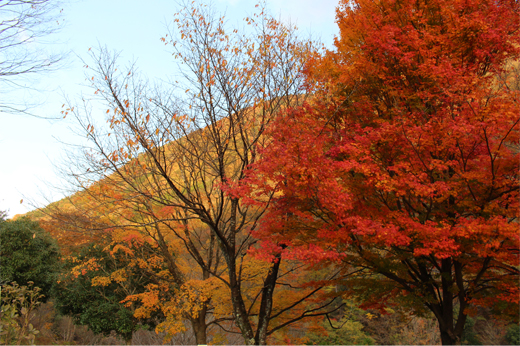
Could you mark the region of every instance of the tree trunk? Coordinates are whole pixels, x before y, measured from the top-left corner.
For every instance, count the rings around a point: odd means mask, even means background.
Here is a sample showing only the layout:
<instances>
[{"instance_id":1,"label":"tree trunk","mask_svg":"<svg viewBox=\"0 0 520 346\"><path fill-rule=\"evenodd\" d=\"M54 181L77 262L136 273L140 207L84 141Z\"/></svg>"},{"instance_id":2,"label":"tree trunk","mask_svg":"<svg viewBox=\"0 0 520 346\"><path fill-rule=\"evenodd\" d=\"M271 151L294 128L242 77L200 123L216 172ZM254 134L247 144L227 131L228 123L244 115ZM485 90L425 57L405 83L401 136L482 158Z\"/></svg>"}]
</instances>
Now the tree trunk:
<instances>
[{"instance_id":1,"label":"tree trunk","mask_svg":"<svg viewBox=\"0 0 520 346\"><path fill-rule=\"evenodd\" d=\"M198 345L206 345L207 343L207 334L206 336L207 327L205 321L205 311L201 311L198 317L190 320L193 329L193 333L195 337L197 346Z\"/></svg>"},{"instance_id":2,"label":"tree trunk","mask_svg":"<svg viewBox=\"0 0 520 346\"><path fill-rule=\"evenodd\" d=\"M459 310L456 325L454 322L455 313L454 304L454 282L452 272L453 268L457 269L460 264L450 258L441 259L441 268L442 300L437 304L428 307L432 310L438 321L442 345L461 345L462 339L462 335L467 316L465 315L464 311L466 307L465 296L463 291L458 297L462 299L459 303ZM459 290L464 290L463 284L461 280L460 285Z\"/></svg>"},{"instance_id":3,"label":"tree trunk","mask_svg":"<svg viewBox=\"0 0 520 346\"><path fill-rule=\"evenodd\" d=\"M441 339L442 345L461 345L461 336L456 336L452 330L444 330L440 328Z\"/></svg>"},{"instance_id":4,"label":"tree trunk","mask_svg":"<svg viewBox=\"0 0 520 346\"><path fill-rule=\"evenodd\" d=\"M272 266L269 271L269 272L264 281L264 285L262 295L260 308L259 315L258 325L255 337L256 345L267 345L267 333L269 322L271 316L273 301L273 296L278 276L279 269L281 260L281 256L279 253L275 258Z\"/></svg>"},{"instance_id":5,"label":"tree trunk","mask_svg":"<svg viewBox=\"0 0 520 346\"><path fill-rule=\"evenodd\" d=\"M232 272L231 269L234 269L234 263L232 263L232 266L227 265L230 269L229 273L230 275L231 296L234 314L235 322L240 330L244 339L245 345L255 345L255 340L253 331L241 292L240 285L236 278L236 272Z\"/></svg>"},{"instance_id":6,"label":"tree trunk","mask_svg":"<svg viewBox=\"0 0 520 346\"><path fill-rule=\"evenodd\" d=\"M197 345L205 345L207 344L206 339L206 325L204 322L203 324L195 322L196 323L192 322L193 330L193 334L195 334L195 339L197 343Z\"/></svg>"},{"instance_id":7,"label":"tree trunk","mask_svg":"<svg viewBox=\"0 0 520 346\"><path fill-rule=\"evenodd\" d=\"M455 327L453 321L454 316L453 309L447 309L446 305L443 307L439 304L432 309L438 321L441 338L442 345L461 345L462 341L462 336L467 316L463 311L459 311L457 318L457 323Z\"/></svg>"}]
</instances>

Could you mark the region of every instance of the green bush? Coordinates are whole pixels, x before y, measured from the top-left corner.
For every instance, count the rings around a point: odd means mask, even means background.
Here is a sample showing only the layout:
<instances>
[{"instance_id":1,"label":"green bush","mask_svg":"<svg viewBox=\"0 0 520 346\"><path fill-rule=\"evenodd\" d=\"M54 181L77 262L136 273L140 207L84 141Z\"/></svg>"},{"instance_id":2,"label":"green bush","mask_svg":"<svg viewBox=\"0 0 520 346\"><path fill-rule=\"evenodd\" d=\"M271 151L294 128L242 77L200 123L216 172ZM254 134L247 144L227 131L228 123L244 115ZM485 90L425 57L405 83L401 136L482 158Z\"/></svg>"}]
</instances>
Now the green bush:
<instances>
[{"instance_id":1,"label":"green bush","mask_svg":"<svg viewBox=\"0 0 520 346\"><path fill-rule=\"evenodd\" d=\"M60 254L59 249L55 241L40 227L38 223L25 218L23 218L13 221L0 219L0 284L6 284L12 282L16 282L20 285L26 285L30 282L34 282L34 286L39 287L46 300L60 270Z\"/></svg>"},{"instance_id":2,"label":"green bush","mask_svg":"<svg viewBox=\"0 0 520 346\"><path fill-rule=\"evenodd\" d=\"M308 334L309 344L314 345L374 345L375 343L374 339L367 335L363 331L363 325L359 322L346 319L339 322L340 326L338 329L333 329L326 321L324 326L327 331L327 335Z\"/></svg>"},{"instance_id":3,"label":"green bush","mask_svg":"<svg viewBox=\"0 0 520 346\"><path fill-rule=\"evenodd\" d=\"M516 324L509 327L506 334L506 339L509 344L514 345L520 345L520 325Z\"/></svg>"},{"instance_id":4,"label":"green bush","mask_svg":"<svg viewBox=\"0 0 520 346\"><path fill-rule=\"evenodd\" d=\"M468 316L466 320L466 321L462 335L462 344L469 345L482 345L474 328L476 321L474 318Z\"/></svg>"},{"instance_id":5,"label":"green bush","mask_svg":"<svg viewBox=\"0 0 520 346\"><path fill-rule=\"evenodd\" d=\"M326 330L326 334L308 334L309 341L308 344L315 345L372 345L376 344L375 340L363 330L365 326L361 323L362 315L366 313L361 309L359 309L353 301L345 301L346 305L343 315L340 321L336 321L333 326L327 321L323 321L323 326Z\"/></svg>"}]
</instances>

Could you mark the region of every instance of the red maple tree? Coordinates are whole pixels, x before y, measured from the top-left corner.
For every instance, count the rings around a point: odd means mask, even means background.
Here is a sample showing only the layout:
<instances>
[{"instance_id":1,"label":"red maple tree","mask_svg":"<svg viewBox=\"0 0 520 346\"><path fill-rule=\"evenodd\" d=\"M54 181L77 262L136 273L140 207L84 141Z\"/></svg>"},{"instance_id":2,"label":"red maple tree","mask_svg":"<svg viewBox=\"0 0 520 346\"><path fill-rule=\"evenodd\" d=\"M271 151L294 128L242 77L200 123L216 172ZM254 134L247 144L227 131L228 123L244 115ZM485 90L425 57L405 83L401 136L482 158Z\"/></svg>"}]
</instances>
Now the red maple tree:
<instances>
[{"instance_id":1,"label":"red maple tree","mask_svg":"<svg viewBox=\"0 0 520 346\"><path fill-rule=\"evenodd\" d=\"M518 317L519 285L519 182L518 178L520 101L518 72L519 36L519 2L510 0L367 0L351 1L343 0L336 11L340 34L335 43L336 49L315 57L307 66L307 86L315 96L315 101L289 111L270 127L271 140L262 150L262 160L249 167L248 183L231 187L232 193L249 196L251 203L272 204L260 228L255 234L264 241L263 255L278 253L285 244L284 255L318 263L328 261L344 267L347 291L365 296L365 306L382 307L399 299L402 304L410 304L418 313L429 309L437 318L443 344L460 344L467 315L479 305L500 309L509 308L512 315Z\"/></svg>"}]
</instances>

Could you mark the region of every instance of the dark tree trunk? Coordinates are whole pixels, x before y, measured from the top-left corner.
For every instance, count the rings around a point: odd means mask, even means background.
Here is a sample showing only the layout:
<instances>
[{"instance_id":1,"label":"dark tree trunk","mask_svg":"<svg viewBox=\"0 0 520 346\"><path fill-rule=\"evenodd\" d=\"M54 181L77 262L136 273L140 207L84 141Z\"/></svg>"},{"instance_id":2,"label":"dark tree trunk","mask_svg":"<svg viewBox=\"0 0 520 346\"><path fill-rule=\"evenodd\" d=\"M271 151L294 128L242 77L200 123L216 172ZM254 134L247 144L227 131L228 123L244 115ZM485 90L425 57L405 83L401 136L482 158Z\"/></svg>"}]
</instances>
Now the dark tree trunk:
<instances>
[{"instance_id":1,"label":"dark tree trunk","mask_svg":"<svg viewBox=\"0 0 520 346\"><path fill-rule=\"evenodd\" d=\"M461 345L461 337L459 336L454 335L453 331L447 330L442 330L441 328L440 332L442 345Z\"/></svg>"},{"instance_id":2,"label":"dark tree trunk","mask_svg":"<svg viewBox=\"0 0 520 346\"><path fill-rule=\"evenodd\" d=\"M221 245L228 268L230 289L235 321L236 325L240 329L246 345L266 345L267 330L272 309L273 301L273 295L278 275L281 258L282 257L278 255L264 281L264 285L263 289L256 333L255 333L241 292L240 271L237 267L234 245L234 239L233 235L228 238L228 243ZM234 215L232 208L232 217Z\"/></svg>"},{"instance_id":3,"label":"dark tree trunk","mask_svg":"<svg viewBox=\"0 0 520 346\"><path fill-rule=\"evenodd\" d=\"M436 304L432 309L437 319L440 331L441 341L443 345L461 345L462 339L462 335L467 317L463 310L463 307L459 307L459 312L457 318L457 322L454 327L454 316L453 305L448 303L444 307L440 304Z\"/></svg>"},{"instance_id":4,"label":"dark tree trunk","mask_svg":"<svg viewBox=\"0 0 520 346\"><path fill-rule=\"evenodd\" d=\"M206 345L207 343L206 327L207 328L205 321L205 310L203 314L201 310L198 318L190 320L193 328L193 332L195 336L197 345Z\"/></svg>"},{"instance_id":5,"label":"dark tree trunk","mask_svg":"<svg viewBox=\"0 0 520 346\"><path fill-rule=\"evenodd\" d=\"M229 277L229 281L231 297L235 322L237 326L240 330L244 339L244 343L247 345L254 345L255 341L253 329L249 320L249 317L242 295L240 282L237 275L237 267L234 246L227 247L223 244L221 247L223 251L224 257L227 263ZM230 237L233 240L228 243L234 244L234 239Z\"/></svg>"},{"instance_id":6,"label":"dark tree trunk","mask_svg":"<svg viewBox=\"0 0 520 346\"><path fill-rule=\"evenodd\" d=\"M438 322L442 345L461 345L462 341L462 335L467 316L466 317L465 310L467 306L464 287L462 280L459 274L460 270L460 263L449 258L441 260L441 267L442 299L439 303L428 306L433 312ZM455 323L455 315L454 302L455 298L454 291L459 291L458 297L459 299L459 309L456 324ZM454 282L452 269L455 269L455 282Z\"/></svg>"},{"instance_id":7,"label":"dark tree trunk","mask_svg":"<svg viewBox=\"0 0 520 346\"><path fill-rule=\"evenodd\" d=\"M281 256L279 253L275 258L275 260L269 272L264 281L264 285L262 294L262 298L260 307L258 324L257 331L255 337L255 341L257 345L267 345L267 332L270 318L272 310L273 300L273 296L275 288L279 270L281 260Z\"/></svg>"}]
</instances>

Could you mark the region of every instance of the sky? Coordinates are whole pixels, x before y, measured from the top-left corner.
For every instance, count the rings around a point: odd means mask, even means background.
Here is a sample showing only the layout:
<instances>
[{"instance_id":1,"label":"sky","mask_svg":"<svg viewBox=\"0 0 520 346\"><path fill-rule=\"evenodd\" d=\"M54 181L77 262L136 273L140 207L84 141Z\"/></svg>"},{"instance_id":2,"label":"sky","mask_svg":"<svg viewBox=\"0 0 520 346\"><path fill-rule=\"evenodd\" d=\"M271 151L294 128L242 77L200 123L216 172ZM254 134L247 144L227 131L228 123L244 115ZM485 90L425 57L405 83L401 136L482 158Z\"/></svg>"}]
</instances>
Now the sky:
<instances>
[{"instance_id":1,"label":"sky","mask_svg":"<svg viewBox=\"0 0 520 346\"><path fill-rule=\"evenodd\" d=\"M62 163L66 151L70 150L66 143L74 143L78 139L72 130L72 118L63 119L60 113L66 100L80 99L81 95L91 96L93 92L87 85L84 65L89 63L88 49L104 46L111 50L120 52L120 64L135 62L139 70L151 80L176 72L170 49L159 40L167 33L167 25L180 7L175 1L167 0L144 1L140 0L73 0L63 2L59 21L60 31L47 39L45 50L67 53L58 71L24 78L23 83L32 88L13 91L0 89L0 98L27 99L38 106L31 111L39 116L53 119L42 119L26 115L0 113L0 151L2 159L0 174L0 211L8 211L8 217L28 212L38 206L43 206L64 196L60 188L64 185L55 166ZM297 25L301 34L320 40L331 49L333 38L338 32L334 22L337 0L267 0L267 8L275 16ZM256 0L214 0L213 4L220 12L225 12L230 26L240 26L243 19L254 12Z\"/></svg>"}]
</instances>

